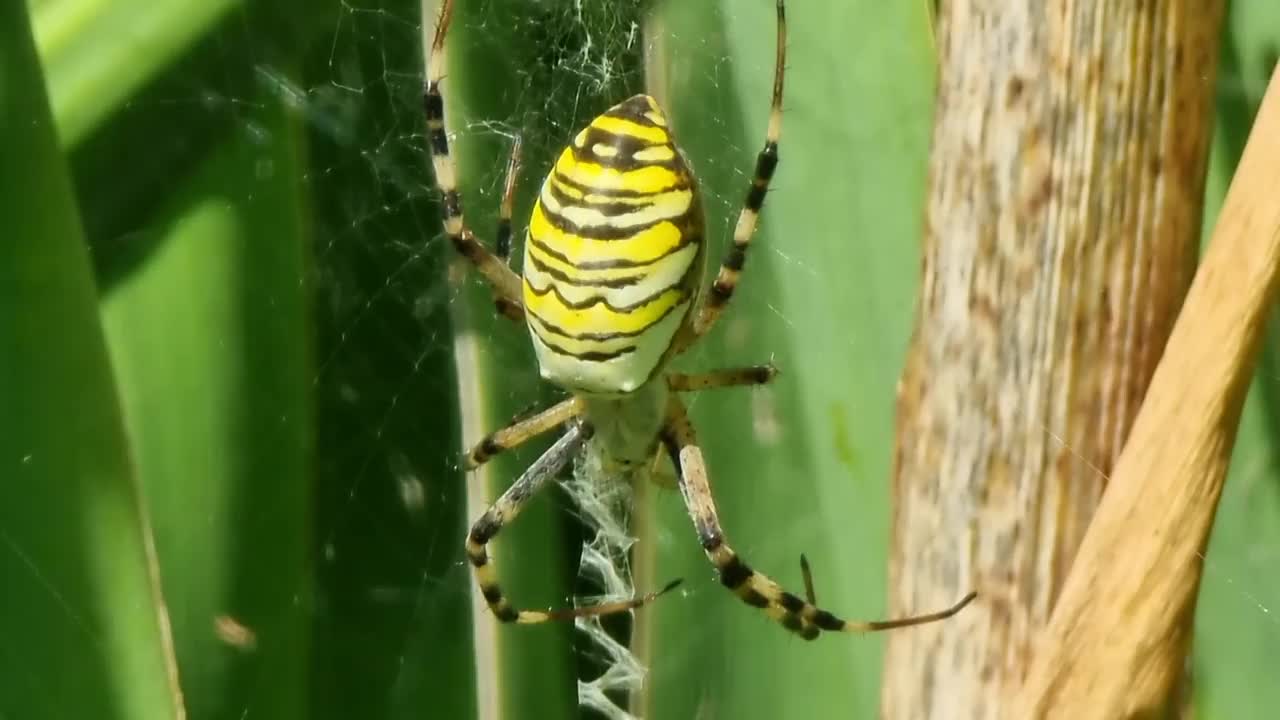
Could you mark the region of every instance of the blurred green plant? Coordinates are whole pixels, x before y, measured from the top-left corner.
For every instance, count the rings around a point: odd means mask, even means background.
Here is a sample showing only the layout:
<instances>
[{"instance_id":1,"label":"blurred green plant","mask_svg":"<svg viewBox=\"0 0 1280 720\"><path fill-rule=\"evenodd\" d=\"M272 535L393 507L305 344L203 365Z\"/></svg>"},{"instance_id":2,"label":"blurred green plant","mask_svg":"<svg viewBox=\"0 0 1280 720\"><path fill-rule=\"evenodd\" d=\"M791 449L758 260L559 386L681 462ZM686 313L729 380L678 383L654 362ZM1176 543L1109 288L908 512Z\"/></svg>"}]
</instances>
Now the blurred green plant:
<instances>
[{"instance_id":1,"label":"blurred green plant","mask_svg":"<svg viewBox=\"0 0 1280 720\"><path fill-rule=\"evenodd\" d=\"M90 264L66 164L61 153L24 5L10 2L0 6L0 172L0 209L5 237L0 242L0 466L0 632L5 636L0 713L15 717L165 718L174 716L180 701L170 653L172 638L163 617L154 546L119 407L118 391L110 370Z\"/></svg>"},{"instance_id":2,"label":"blurred green plant","mask_svg":"<svg viewBox=\"0 0 1280 720\"><path fill-rule=\"evenodd\" d=\"M189 717L541 717L569 715L578 665L568 628L490 628L497 641L476 645L462 544L469 479L459 472L458 376L479 385L488 427L546 398L520 330L490 317L484 293L450 287L427 165L419 99L422 60L419 3L167 2L31 0L32 26L18 0L0 6L0 279L0 623L7 641L0 672L0 713L20 717L176 717L169 664L174 661ZM693 407L728 532L750 562L797 586L799 552L809 554L823 603L867 618L883 613L893 392L912 317L933 78L929 3L830 2L793 6L782 163L742 288L724 325L686 364L693 369L774 360L784 373L772 390L704 395ZM641 50L658 48L675 129L707 189L712 262L719 258L763 133L772 58L772 3L658 3L622 22L604 4L463 2L448 84L470 222L488 236L509 136L524 133L527 153L517 213L524 212L552 153L591 115L642 87ZM654 535L644 539L658 577L685 576L685 589L651 608L649 717L874 716L882 645L875 637L796 641L718 588L675 493L656 493ZM1208 555L1195 650L1197 712L1204 718L1264 717L1280 698L1271 670L1280 660L1280 582L1273 569L1279 546L1275 342L1260 372ZM1266 0L1232 3L1206 224L1224 190L1280 43L1280 7ZM521 603L561 604L572 585L578 530L555 503L545 501L499 541L499 563ZM481 363L455 371L452 337L467 330L480 342ZM498 464L492 494L530 460L537 447ZM45 69L31 55L30 26Z\"/></svg>"}]
</instances>

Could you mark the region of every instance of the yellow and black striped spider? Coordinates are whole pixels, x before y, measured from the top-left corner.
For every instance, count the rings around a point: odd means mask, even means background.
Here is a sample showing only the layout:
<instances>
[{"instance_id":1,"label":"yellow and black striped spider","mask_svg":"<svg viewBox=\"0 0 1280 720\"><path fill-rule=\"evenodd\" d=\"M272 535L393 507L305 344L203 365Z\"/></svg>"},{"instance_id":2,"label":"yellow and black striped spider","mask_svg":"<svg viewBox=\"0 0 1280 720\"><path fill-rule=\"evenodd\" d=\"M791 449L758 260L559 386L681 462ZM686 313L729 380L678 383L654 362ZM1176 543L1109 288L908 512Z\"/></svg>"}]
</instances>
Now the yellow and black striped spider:
<instances>
[{"instance_id":1,"label":"yellow and black striped spider","mask_svg":"<svg viewBox=\"0 0 1280 720\"><path fill-rule=\"evenodd\" d=\"M846 621L815 605L806 565L806 599L786 591L768 577L751 569L730 547L721 528L702 455L679 392L769 383L777 372L767 365L692 374L664 372L666 363L708 332L729 303L737 284L778 157L785 58L784 1L777 0L776 66L766 139L733 234L732 245L704 301L699 303L700 280L705 266L704 220L697 182L672 137L662 110L653 98L639 94L607 110L576 135L545 178L528 223L521 277L509 268L511 200L519 161L519 141L512 147L494 254L482 246L465 223L446 131L440 83L444 76L444 45L452 13L452 0L443 1L429 57L424 102L433 171L443 199L443 227L450 242L487 280L504 315L527 323L542 377L571 392L573 397L489 435L468 454L469 469L538 435L564 425L567 431L471 526L465 550L487 604L500 621L527 624L617 612L641 606L675 585L626 601L548 611L516 610L503 595L485 545L588 443L620 471L652 461L664 449L674 462L677 483L703 548L727 589L801 637L812 640L822 631L869 632L936 621L957 613L974 595L941 612L888 621Z\"/></svg>"}]
</instances>

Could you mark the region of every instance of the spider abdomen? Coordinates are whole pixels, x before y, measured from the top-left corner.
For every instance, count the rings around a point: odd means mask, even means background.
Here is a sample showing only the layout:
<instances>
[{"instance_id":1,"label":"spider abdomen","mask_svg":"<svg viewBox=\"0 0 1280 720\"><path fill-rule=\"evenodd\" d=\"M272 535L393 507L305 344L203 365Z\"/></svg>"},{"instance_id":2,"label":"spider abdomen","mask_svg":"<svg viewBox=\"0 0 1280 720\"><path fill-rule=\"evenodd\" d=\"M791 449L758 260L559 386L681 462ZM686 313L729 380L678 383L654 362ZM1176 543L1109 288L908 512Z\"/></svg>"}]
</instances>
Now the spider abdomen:
<instances>
[{"instance_id":1,"label":"spider abdomen","mask_svg":"<svg viewBox=\"0 0 1280 720\"><path fill-rule=\"evenodd\" d=\"M663 363L696 298L703 262L703 217L696 181L672 139L656 100L639 94L598 116L565 148L545 180L530 217L523 262L523 298L528 324L543 377L571 390L605 394L630 393L650 379Z\"/></svg>"}]
</instances>

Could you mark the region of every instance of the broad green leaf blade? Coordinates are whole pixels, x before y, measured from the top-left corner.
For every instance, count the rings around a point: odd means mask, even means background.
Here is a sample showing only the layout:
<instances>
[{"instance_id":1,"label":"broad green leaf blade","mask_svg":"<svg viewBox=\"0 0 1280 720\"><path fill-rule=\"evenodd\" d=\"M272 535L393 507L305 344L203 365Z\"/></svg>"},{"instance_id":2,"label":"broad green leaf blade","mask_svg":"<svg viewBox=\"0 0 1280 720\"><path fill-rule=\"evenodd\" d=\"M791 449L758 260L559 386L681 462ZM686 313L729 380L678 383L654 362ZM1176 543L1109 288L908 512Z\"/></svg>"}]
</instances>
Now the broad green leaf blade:
<instances>
[{"instance_id":1,"label":"broad green leaf blade","mask_svg":"<svg viewBox=\"0 0 1280 720\"><path fill-rule=\"evenodd\" d=\"M5 238L0 243L0 501L0 587L4 587L0 625L5 649L0 657L0 714L15 717L86 717L140 720L183 717L181 698L145 504L135 477L97 312L97 298L71 185L58 143L24 4L8 1L0 6L0 135L4 160L0 165L0 215L5 219Z\"/></svg>"},{"instance_id":2,"label":"broad green leaf blade","mask_svg":"<svg viewBox=\"0 0 1280 720\"><path fill-rule=\"evenodd\" d=\"M911 326L933 86L933 55L924 3L789 3L789 55L780 163L738 293L720 326L684 366L705 368L775 361L783 373L768 390L707 393L694 402L694 414L729 540L748 562L795 592L802 592L799 557L804 552L813 565L819 605L850 618L876 619L884 612L894 391ZM677 496L659 496L657 577L686 576L684 597L664 599L649 611L654 618L651 717L695 717L699 710L726 717L869 717L877 713L881 638L827 635L810 645L791 635L717 585ZM659 31L670 48L666 72L676 132L707 190L712 262L718 262L747 186L755 153L763 142L773 64L773 2L698 7L664 3Z\"/></svg>"},{"instance_id":3,"label":"broad green leaf blade","mask_svg":"<svg viewBox=\"0 0 1280 720\"><path fill-rule=\"evenodd\" d=\"M146 255L114 283L103 305L104 322L141 477L153 514L157 545L189 707L195 717L237 716L246 710L280 719L309 717L306 708L310 615L299 602L311 595L310 507L313 422L306 282L307 258L303 197L299 195L299 127L278 102L265 101L255 121L272 142L258 143L242 132L211 148L208 156L139 227L132 239L147 246Z\"/></svg>"}]
</instances>

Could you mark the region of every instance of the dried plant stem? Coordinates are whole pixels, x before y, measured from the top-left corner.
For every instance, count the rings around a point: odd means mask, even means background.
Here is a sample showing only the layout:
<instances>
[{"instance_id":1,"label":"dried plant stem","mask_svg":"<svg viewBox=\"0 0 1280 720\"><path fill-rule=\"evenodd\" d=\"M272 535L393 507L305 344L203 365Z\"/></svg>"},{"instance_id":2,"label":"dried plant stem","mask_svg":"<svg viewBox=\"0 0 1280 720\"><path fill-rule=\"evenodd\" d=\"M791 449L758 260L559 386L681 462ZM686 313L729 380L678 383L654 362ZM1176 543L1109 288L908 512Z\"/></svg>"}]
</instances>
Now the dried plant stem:
<instances>
[{"instance_id":1,"label":"dried plant stem","mask_svg":"<svg viewBox=\"0 0 1280 720\"><path fill-rule=\"evenodd\" d=\"M940 76L930 175L919 316L899 391L890 585L892 614L907 614L975 589L980 600L953 620L889 637L881 709L885 718L1007 718L1026 676L1035 640L1048 619L1132 423L1190 282L1199 230L1222 2L1075 0L1005 3L992 0L954 0L941 6L938 31Z\"/></svg>"},{"instance_id":2,"label":"dried plant stem","mask_svg":"<svg viewBox=\"0 0 1280 720\"><path fill-rule=\"evenodd\" d=\"M1032 662L1016 717L1100 718L1150 716L1163 708L1181 670L1207 542L1267 315L1280 283L1280 204L1275 193L1280 184L1280 73L1273 77L1207 251L1127 443Z\"/></svg>"}]
</instances>

